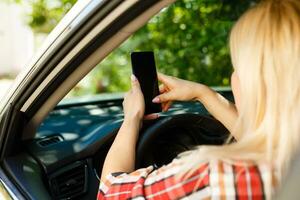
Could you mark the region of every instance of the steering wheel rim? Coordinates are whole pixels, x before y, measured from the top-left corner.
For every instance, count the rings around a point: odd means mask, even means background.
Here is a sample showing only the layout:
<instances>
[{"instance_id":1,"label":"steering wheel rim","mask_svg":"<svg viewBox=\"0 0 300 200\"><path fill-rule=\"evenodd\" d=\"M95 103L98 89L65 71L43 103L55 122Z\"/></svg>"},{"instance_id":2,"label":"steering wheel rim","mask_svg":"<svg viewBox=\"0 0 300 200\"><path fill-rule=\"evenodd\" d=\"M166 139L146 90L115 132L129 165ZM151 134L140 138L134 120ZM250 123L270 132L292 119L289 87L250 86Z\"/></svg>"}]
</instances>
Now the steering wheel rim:
<instances>
[{"instance_id":1,"label":"steering wheel rim","mask_svg":"<svg viewBox=\"0 0 300 200\"><path fill-rule=\"evenodd\" d=\"M140 168L155 164L155 161L153 155L153 146L155 139L159 138L164 133L171 134L167 131L176 128L198 128L207 132L200 137L204 139L197 145L206 144L211 144L220 145L224 143L227 139L229 135L228 131L220 122L215 119L211 117L197 114L181 114L165 117L157 121L143 132L140 136L137 146L136 161L136 169ZM160 148L156 146L155 148Z\"/></svg>"}]
</instances>

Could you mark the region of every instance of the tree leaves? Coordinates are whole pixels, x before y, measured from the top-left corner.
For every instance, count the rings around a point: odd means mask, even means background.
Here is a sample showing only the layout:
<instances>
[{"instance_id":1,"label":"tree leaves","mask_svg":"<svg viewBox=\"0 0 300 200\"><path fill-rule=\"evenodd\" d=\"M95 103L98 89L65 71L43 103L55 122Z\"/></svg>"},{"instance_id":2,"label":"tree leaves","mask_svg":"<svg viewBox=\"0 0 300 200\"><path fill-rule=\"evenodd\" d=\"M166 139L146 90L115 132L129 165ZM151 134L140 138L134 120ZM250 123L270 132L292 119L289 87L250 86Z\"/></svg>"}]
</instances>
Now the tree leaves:
<instances>
[{"instance_id":1,"label":"tree leaves","mask_svg":"<svg viewBox=\"0 0 300 200\"><path fill-rule=\"evenodd\" d=\"M167 74L213 86L225 86L229 85L229 80L232 70L231 62L229 52L228 41L230 30L237 18L247 9L255 4L256 0L179 0L167 8L163 9L159 14L155 16L143 27L139 30L118 48L114 51L89 74L76 88L71 94L75 95L94 94L98 93L124 91L129 89L130 82L129 78L131 73L130 52L135 51L154 51L158 70ZM32 28L37 32L50 32L60 19L70 8L77 0L30 0L32 8L29 23Z\"/></svg>"},{"instance_id":2,"label":"tree leaves","mask_svg":"<svg viewBox=\"0 0 300 200\"><path fill-rule=\"evenodd\" d=\"M30 13L28 13L28 18L27 22L28 24L35 32L40 33L49 33L58 23L61 19L72 7L76 2L78 0L14 0L15 2L22 3L25 5L29 5L31 9Z\"/></svg>"}]
</instances>

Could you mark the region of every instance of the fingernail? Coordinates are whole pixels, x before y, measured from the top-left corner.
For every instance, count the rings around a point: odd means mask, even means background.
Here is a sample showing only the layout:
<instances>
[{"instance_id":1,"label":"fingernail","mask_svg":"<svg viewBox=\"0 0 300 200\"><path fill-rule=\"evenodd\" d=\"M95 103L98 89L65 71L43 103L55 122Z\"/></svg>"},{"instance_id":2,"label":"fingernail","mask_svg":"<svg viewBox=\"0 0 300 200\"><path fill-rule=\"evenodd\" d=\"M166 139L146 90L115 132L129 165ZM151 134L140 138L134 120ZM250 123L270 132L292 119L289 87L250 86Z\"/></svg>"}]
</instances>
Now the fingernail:
<instances>
[{"instance_id":1,"label":"fingernail","mask_svg":"<svg viewBox=\"0 0 300 200\"><path fill-rule=\"evenodd\" d=\"M156 97L151 101L154 103L159 103L160 101L161 100L157 97Z\"/></svg>"},{"instance_id":2,"label":"fingernail","mask_svg":"<svg viewBox=\"0 0 300 200\"><path fill-rule=\"evenodd\" d=\"M138 80L137 79L136 76L132 74L131 76L131 80L134 81Z\"/></svg>"}]
</instances>

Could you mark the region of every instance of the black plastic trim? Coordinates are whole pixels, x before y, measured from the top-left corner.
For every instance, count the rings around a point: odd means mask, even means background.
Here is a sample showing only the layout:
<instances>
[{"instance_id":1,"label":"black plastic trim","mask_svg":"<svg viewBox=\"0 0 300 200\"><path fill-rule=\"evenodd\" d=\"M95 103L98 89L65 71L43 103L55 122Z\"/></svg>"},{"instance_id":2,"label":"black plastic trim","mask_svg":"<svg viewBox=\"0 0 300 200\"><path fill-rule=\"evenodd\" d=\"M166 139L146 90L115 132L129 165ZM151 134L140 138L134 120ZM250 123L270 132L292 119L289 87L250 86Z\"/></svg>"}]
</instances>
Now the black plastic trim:
<instances>
[{"instance_id":1,"label":"black plastic trim","mask_svg":"<svg viewBox=\"0 0 300 200\"><path fill-rule=\"evenodd\" d=\"M83 161L77 161L58 170L54 173L48 176L49 181L48 179L49 188L54 199L71 199L84 194L87 192L88 178L88 168L87 163L84 159ZM71 196L66 196L62 194L59 194L59 187L58 189L56 183L57 185L56 179L63 174L80 167L83 167L84 179L84 184L82 190L76 194L70 195Z\"/></svg>"}]
</instances>

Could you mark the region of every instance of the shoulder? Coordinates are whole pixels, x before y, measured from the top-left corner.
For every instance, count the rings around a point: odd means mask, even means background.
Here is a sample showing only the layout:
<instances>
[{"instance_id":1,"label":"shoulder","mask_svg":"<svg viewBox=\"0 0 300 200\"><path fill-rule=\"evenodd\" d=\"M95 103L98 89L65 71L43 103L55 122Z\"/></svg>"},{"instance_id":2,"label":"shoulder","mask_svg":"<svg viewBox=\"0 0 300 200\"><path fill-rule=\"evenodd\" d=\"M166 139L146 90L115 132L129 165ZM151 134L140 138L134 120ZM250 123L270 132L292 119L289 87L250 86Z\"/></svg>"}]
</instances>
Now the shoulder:
<instances>
[{"instance_id":1,"label":"shoulder","mask_svg":"<svg viewBox=\"0 0 300 200\"><path fill-rule=\"evenodd\" d=\"M265 189L270 183L272 186L273 174L274 174L270 166L266 164L257 164L249 162L237 162L215 161L210 161L210 186L212 190L212 196L240 197L249 197L261 199L264 199L266 193Z\"/></svg>"}]
</instances>

